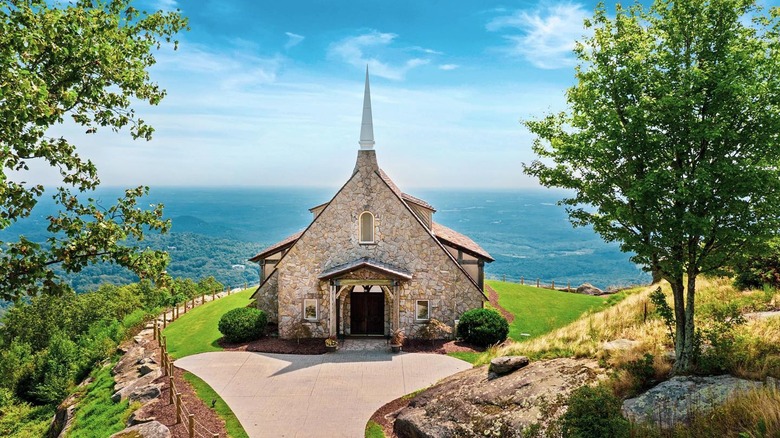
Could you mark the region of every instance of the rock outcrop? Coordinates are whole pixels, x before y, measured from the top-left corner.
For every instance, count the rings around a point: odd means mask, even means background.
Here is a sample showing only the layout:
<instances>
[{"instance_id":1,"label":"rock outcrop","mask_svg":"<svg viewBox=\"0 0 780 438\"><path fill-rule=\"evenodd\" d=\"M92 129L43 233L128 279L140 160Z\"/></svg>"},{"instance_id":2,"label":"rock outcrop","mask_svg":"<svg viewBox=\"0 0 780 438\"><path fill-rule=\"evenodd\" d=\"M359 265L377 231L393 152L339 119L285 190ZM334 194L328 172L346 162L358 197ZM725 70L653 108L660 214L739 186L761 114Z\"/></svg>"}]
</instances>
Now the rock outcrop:
<instances>
[{"instance_id":1,"label":"rock outcrop","mask_svg":"<svg viewBox=\"0 0 780 438\"><path fill-rule=\"evenodd\" d=\"M656 424L664 428L669 428L681 424L687 424L692 413L703 413L722 403L737 392L761 387L763 383L734 377L729 375L704 377L690 376L677 376L659 384L637 397L625 400L622 407L623 413L626 417L637 422L648 422Z\"/></svg>"},{"instance_id":2,"label":"rock outcrop","mask_svg":"<svg viewBox=\"0 0 780 438\"><path fill-rule=\"evenodd\" d=\"M132 341L121 346L121 350L125 353L112 370L115 382L114 388L115 392L110 399L115 402L128 399L132 402L142 403L142 407L131 415L127 428L111 437L131 437L166 438L171 436L170 430L150 415L151 405L158 402L161 392L160 384L152 383L163 374L159 364L159 351L156 342L152 340L152 328L147 328L134 337Z\"/></svg>"},{"instance_id":3,"label":"rock outcrop","mask_svg":"<svg viewBox=\"0 0 780 438\"><path fill-rule=\"evenodd\" d=\"M150 421L152 422L143 423L132 426L125 429L110 436L110 438L169 438L172 436L169 428L157 421Z\"/></svg>"},{"instance_id":4,"label":"rock outcrop","mask_svg":"<svg viewBox=\"0 0 780 438\"><path fill-rule=\"evenodd\" d=\"M488 380L488 367L475 368L448 377L434 387L419 394L398 414L393 431L401 438L481 437L488 436L519 437L530 425L539 424L544 428L546 422L556 417L561 411L554 406L560 407L572 390L595 381L602 371L594 360L579 360L564 358L536 362L508 374Z\"/></svg>"},{"instance_id":5,"label":"rock outcrop","mask_svg":"<svg viewBox=\"0 0 780 438\"><path fill-rule=\"evenodd\" d=\"M576 288L576 293L582 294L593 295L603 295L605 292L598 288L588 283L584 283Z\"/></svg>"}]
</instances>

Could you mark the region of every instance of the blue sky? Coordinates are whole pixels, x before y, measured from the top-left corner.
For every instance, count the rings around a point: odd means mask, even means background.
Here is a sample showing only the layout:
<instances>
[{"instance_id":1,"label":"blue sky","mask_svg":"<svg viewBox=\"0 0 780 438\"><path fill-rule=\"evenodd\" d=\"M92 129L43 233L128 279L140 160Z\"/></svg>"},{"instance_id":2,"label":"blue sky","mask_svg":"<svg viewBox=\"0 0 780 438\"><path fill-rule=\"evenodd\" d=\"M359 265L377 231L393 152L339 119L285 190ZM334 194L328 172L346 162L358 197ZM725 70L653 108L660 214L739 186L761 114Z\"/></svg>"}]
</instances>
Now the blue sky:
<instances>
[{"instance_id":1,"label":"blue sky","mask_svg":"<svg viewBox=\"0 0 780 438\"><path fill-rule=\"evenodd\" d=\"M137 4L144 9L180 9L190 20L191 31L180 35L180 49L174 53L169 47L157 53L158 62L151 76L169 92L157 108L138 104L137 113L157 129L152 142L132 141L127 132L84 135L74 126L56 128L80 144L82 155L94 159L105 185L232 186L339 186L351 174L358 145L365 65L370 68L376 146L379 162L401 187L484 188L536 187L536 182L522 174L521 163L532 161L531 137L519 121L563 109L565 89L573 83L572 44L584 34L582 19L591 15L596 3L557 2L421 1L325 1L145 0ZM54 176L39 169L45 179Z\"/></svg>"}]
</instances>

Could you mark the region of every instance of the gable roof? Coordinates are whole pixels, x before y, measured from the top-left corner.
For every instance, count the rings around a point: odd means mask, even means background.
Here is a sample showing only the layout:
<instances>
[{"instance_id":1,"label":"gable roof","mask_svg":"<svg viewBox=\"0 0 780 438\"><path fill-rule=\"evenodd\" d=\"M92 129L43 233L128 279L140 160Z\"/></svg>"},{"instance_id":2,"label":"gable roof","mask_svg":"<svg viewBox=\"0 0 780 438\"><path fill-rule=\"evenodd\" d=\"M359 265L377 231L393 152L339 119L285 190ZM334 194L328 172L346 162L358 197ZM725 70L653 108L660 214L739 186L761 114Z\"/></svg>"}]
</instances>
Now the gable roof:
<instances>
[{"instance_id":1,"label":"gable roof","mask_svg":"<svg viewBox=\"0 0 780 438\"><path fill-rule=\"evenodd\" d=\"M300 237L303 233L303 231L299 232L289 236L281 241L266 248L248 260L251 262L257 262L262 259L269 255L273 254L281 250L286 246L292 246Z\"/></svg>"},{"instance_id":2,"label":"gable roof","mask_svg":"<svg viewBox=\"0 0 780 438\"><path fill-rule=\"evenodd\" d=\"M484 259L490 262L494 261L490 254L470 238L449 228L438 223L434 222L432 225L432 230L435 236L441 241L443 241L465 251L476 257Z\"/></svg>"},{"instance_id":3,"label":"gable roof","mask_svg":"<svg viewBox=\"0 0 780 438\"><path fill-rule=\"evenodd\" d=\"M441 249L454 264L475 287L486 300L488 298L475 279L471 277L465 269L443 245L436 237L433 233L413 211L409 205L404 201L402 196L403 194L400 190L385 173L381 169L376 172L380 178L391 190L395 194L402 204L417 222Z\"/></svg>"},{"instance_id":4,"label":"gable roof","mask_svg":"<svg viewBox=\"0 0 780 438\"><path fill-rule=\"evenodd\" d=\"M454 264L480 293L486 300L487 297L480 287L476 279L472 278L465 269L449 251L444 247L442 243L432 230L428 228L411 208L404 198L404 194L400 189L389 177L381 168L375 172L412 216ZM313 209L324 205L323 210L305 229L266 249L251 259L249 261L259 261L263 255L268 255L282 248L286 245L289 245L288 252L319 218L322 214L340 194L349 183L359 173L355 172L350 177L327 203L321 204L312 208ZM493 261L492 257L485 251L470 239L448 228L441 226L442 228L450 231L452 236L461 236L473 244L473 247L479 248L483 253L488 255L489 261ZM268 278L275 273L282 261L287 256L286 252L281 258ZM422 202L424 204L417 204L433 210L431 206L424 201L417 199L408 195L406 196ZM262 286L261 284L250 298L255 296Z\"/></svg>"},{"instance_id":5,"label":"gable roof","mask_svg":"<svg viewBox=\"0 0 780 438\"><path fill-rule=\"evenodd\" d=\"M412 273L398 267L367 257L363 257L347 263L330 268L322 272L318 277L320 280L327 280L343 274L363 268L367 268L382 272L391 276L400 278L406 280L412 280Z\"/></svg>"}]
</instances>

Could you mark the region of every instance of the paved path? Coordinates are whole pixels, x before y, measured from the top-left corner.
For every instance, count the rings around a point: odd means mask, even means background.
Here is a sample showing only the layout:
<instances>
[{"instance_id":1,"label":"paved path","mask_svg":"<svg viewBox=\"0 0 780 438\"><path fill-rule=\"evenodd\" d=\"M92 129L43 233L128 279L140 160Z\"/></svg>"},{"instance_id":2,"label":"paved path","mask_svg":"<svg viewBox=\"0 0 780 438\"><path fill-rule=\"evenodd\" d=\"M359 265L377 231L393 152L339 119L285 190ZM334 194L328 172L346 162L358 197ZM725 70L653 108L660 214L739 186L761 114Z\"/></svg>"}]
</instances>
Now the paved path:
<instances>
[{"instance_id":1,"label":"paved path","mask_svg":"<svg viewBox=\"0 0 780 438\"><path fill-rule=\"evenodd\" d=\"M238 352L214 352L195 355L176 360L177 366L193 373L208 383L229 405L250 437L339 437L360 438L364 436L364 428L371 415L380 407L391 400L431 385L444 377L472 367L469 363L445 355L412 353L390 354L386 346L379 350L370 348L319 355L292 355Z\"/></svg>"}]
</instances>

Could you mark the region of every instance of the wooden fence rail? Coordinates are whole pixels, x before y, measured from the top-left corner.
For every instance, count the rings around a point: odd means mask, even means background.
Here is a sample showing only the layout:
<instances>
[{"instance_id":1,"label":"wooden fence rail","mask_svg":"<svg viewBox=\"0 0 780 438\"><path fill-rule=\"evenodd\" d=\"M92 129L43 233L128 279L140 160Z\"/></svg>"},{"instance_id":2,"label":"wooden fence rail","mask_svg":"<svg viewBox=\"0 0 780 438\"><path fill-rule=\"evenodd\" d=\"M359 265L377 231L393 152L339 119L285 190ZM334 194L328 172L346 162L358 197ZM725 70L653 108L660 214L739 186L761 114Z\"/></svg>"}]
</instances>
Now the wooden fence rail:
<instances>
[{"instance_id":1,"label":"wooden fence rail","mask_svg":"<svg viewBox=\"0 0 780 438\"><path fill-rule=\"evenodd\" d=\"M169 405L173 404L176 411L176 424L185 423L189 438L201 437L206 438L218 438L219 434L212 431L196 420L193 414L187 408L181 397L181 393L176 386L174 379L174 370L173 361L167 350L167 339L162 333L163 329L167 327L169 312L173 322L189 310L206 303L206 294L202 294L199 300L195 297L184 301L180 311L180 304L164 311L162 315L162 328L158 317L153 322L153 340L156 340L160 349L161 367L164 376L169 376ZM212 291L211 296L211 301L221 298L219 294L223 291ZM229 296L232 292L230 287L226 287L225 296ZM248 288L248 283L244 283L244 289Z\"/></svg>"},{"instance_id":2,"label":"wooden fence rail","mask_svg":"<svg viewBox=\"0 0 780 438\"><path fill-rule=\"evenodd\" d=\"M519 277L519 279L515 278L508 278L504 273L500 277L496 275L491 275L487 276L487 279L498 280L505 282L516 282L522 285L534 286L538 288L565 291L571 292L575 290L571 286L571 282L567 280L565 288L560 286L563 283L559 282L559 286L557 289L555 280L546 281L536 277L535 284L532 280L526 281L524 276Z\"/></svg>"}]
</instances>

